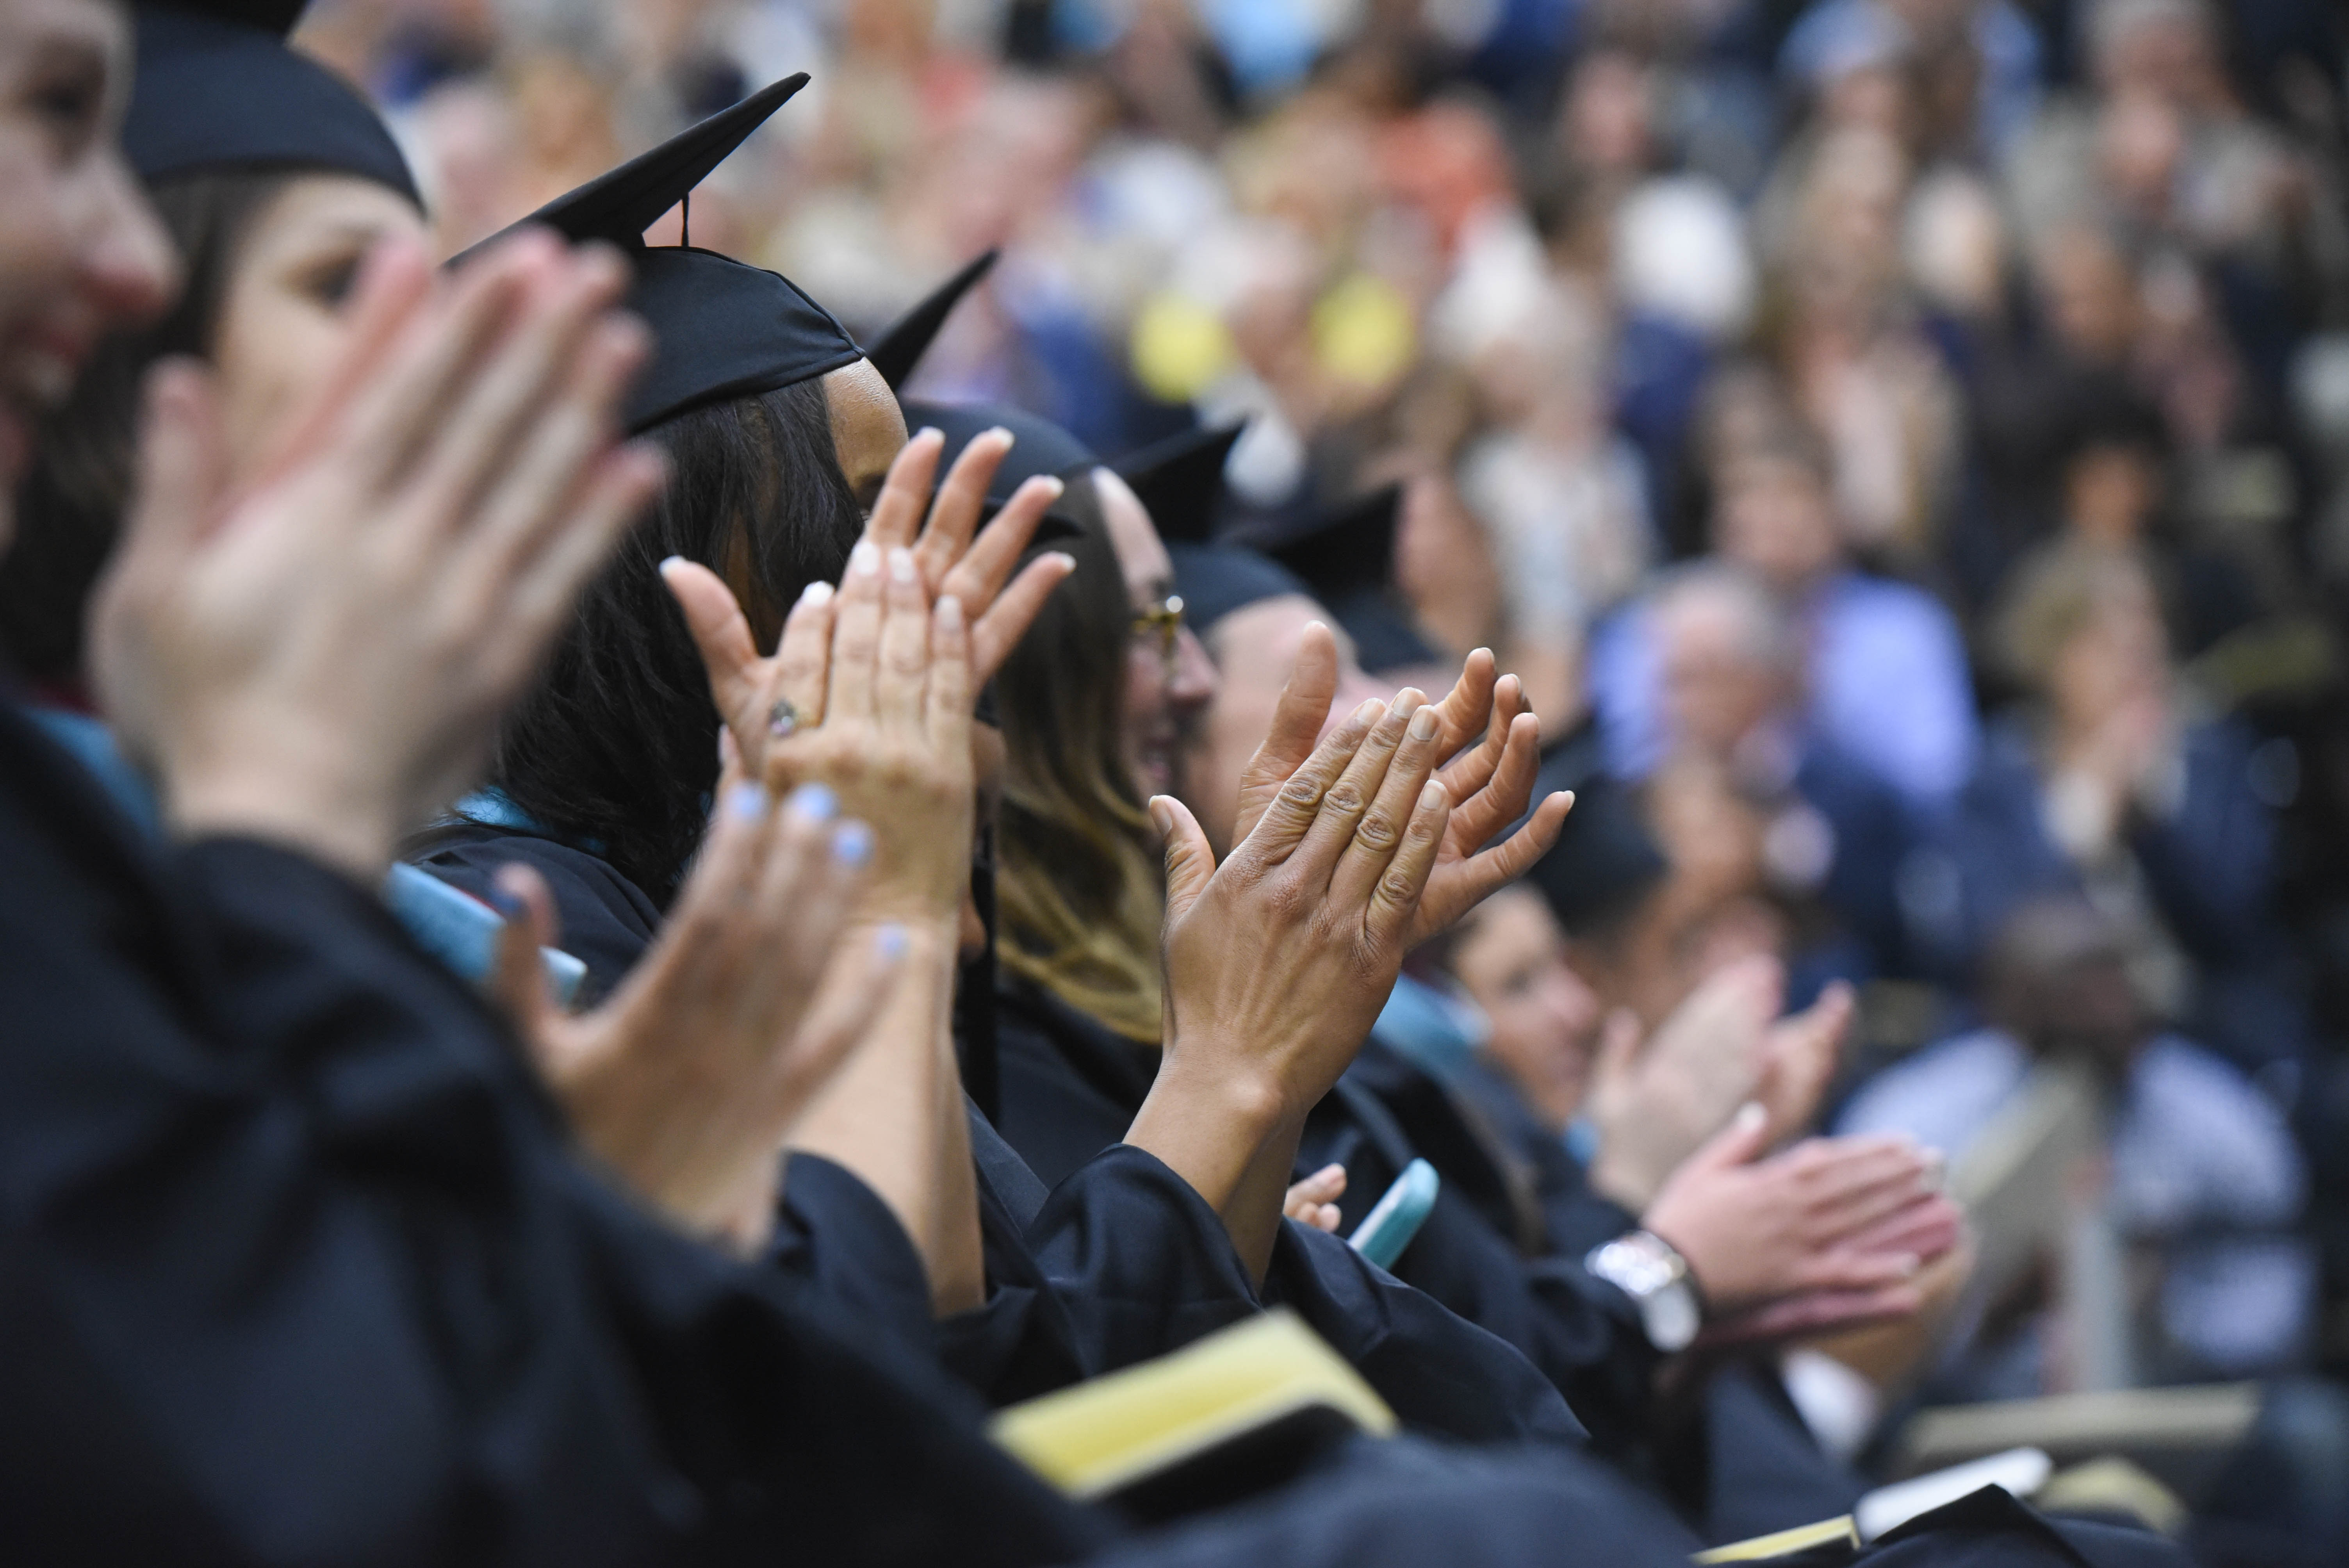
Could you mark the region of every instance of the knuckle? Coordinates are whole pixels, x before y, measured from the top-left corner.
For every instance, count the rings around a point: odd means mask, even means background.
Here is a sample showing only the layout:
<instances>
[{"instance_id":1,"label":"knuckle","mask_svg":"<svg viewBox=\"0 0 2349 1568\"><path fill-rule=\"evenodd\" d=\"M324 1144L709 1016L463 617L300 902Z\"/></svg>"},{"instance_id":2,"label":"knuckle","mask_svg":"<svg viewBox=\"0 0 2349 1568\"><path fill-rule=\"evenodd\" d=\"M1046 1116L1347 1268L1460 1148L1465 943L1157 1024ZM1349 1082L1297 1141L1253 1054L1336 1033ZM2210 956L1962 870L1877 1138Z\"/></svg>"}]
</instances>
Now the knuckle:
<instances>
[{"instance_id":1,"label":"knuckle","mask_svg":"<svg viewBox=\"0 0 2349 1568\"><path fill-rule=\"evenodd\" d=\"M1375 851L1383 851L1393 847L1399 836L1396 824L1389 815L1382 811L1373 810L1366 815L1355 830L1356 841L1367 848Z\"/></svg>"},{"instance_id":2,"label":"knuckle","mask_svg":"<svg viewBox=\"0 0 2349 1568\"><path fill-rule=\"evenodd\" d=\"M1351 816L1362 810L1364 802L1361 789L1350 781L1342 780L1329 789L1323 797L1323 807L1333 814Z\"/></svg>"}]
</instances>

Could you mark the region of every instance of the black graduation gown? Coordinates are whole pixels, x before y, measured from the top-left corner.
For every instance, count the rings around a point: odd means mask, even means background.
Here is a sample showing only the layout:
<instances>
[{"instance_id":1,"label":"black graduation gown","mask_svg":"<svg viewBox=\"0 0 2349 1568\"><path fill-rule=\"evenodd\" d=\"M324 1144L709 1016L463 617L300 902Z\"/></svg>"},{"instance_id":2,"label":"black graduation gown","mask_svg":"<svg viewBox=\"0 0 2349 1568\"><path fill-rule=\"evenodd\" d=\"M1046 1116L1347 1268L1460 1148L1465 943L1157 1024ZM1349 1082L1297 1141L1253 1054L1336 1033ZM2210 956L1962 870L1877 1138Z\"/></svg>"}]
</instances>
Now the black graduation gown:
<instances>
[{"instance_id":1,"label":"black graduation gown","mask_svg":"<svg viewBox=\"0 0 2349 1568\"><path fill-rule=\"evenodd\" d=\"M1569 1262L1526 1257L1487 1221L1447 1170L1433 1211L1394 1269L1394 1276L1516 1347L1561 1391L1602 1452L1619 1460L1634 1459L1645 1441L1656 1362L1629 1298ZM1011 981L998 995L998 1030L1003 1133L1044 1179L1123 1136L1156 1072L1157 1051L1124 1039L1033 984ZM1361 1060L1309 1119L1299 1164L1301 1171L1340 1160L1350 1172L1343 1207L1350 1232L1419 1150L1363 1081Z\"/></svg>"},{"instance_id":2,"label":"black graduation gown","mask_svg":"<svg viewBox=\"0 0 2349 1568\"><path fill-rule=\"evenodd\" d=\"M980 1410L920 1361L770 1269L745 1268L667 1231L578 1164L528 1069L468 991L409 943L367 890L282 849L232 840L157 850L113 814L92 779L10 709L0 707L0 1532L13 1559L103 1563L640 1563L772 1561L781 1551L824 1562L1063 1562L1107 1540L1107 1523L1061 1501L979 1436Z\"/></svg>"},{"instance_id":3,"label":"black graduation gown","mask_svg":"<svg viewBox=\"0 0 2349 1568\"><path fill-rule=\"evenodd\" d=\"M1263 1292L1252 1287L1218 1218L1188 1185L1147 1152L1122 1144L1123 1127L1045 1181L974 1106L969 1112L989 1295L987 1305L937 1326L936 1345L949 1369L994 1403L1008 1403L1165 1353L1270 1305L1288 1305L1358 1368L1410 1427L1472 1443L1578 1442L1583 1432L1561 1398L1511 1349L1369 1264L1340 1242L1302 1227L1284 1225ZM608 993L651 940L650 903L600 860L543 838L498 827L470 825L440 830L418 848L417 862L465 890L485 895L500 863L523 860L544 876L564 923L564 945L588 965L591 987ZM812 1249L832 1259L893 1251L869 1233L872 1206L847 1200L827 1220L850 1240ZM828 1222L813 1212L821 1198L802 1192L796 1160L784 1183L796 1267L805 1230ZM855 1301L885 1285L835 1274L829 1285ZM889 1321L905 1325L915 1309L902 1295Z\"/></svg>"},{"instance_id":4,"label":"black graduation gown","mask_svg":"<svg viewBox=\"0 0 2349 1568\"><path fill-rule=\"evenodd\" d=\"M519 1053L466 989L410 944L367 891L283 849L231 840L158 851L110 812L91 779L10 710L0 708L0 1538L31 1561L389 1563L1056 1563L1092 1556L1114 1536L1110 1521L1062 1501L979 1438L977 1410L866 1325L834 1316L785 1270L739 1265L655 1223L576 1161ZM1117 1547L1118 1563L1384 1563L1569 1560L1661 1565L1681 1560L1685 1541L1569 1454L1466 1460L1403 1444L1355 1445L1368 1459L1288 1498Z\"/></svg>"}]
</instances>

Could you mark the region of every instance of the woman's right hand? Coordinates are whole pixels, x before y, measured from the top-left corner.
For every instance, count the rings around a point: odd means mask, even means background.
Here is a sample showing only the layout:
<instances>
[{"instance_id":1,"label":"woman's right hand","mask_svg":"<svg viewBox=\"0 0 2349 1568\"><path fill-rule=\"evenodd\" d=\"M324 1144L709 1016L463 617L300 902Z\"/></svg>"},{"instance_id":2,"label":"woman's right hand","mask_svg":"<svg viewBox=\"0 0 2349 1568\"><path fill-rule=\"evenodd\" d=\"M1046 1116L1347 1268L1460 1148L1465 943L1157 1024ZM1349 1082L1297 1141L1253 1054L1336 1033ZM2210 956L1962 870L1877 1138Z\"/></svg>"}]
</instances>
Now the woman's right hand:
<instances>
[{"instance_id":1,"label":"woman's right hand","mask_svg":"<svg viewBox=\"0 0 2349 1568\"><path fill-rule=\"evenodd\" d=\"M616 407L649 346L642 325L614 312L628 273L608 248L569 251L547 232L525 232L444 282L417 246L389 243L370 257L354 299L348 349L324 393L253 478L232 489L210 376L190 362L165 363L150 377L137 504L93 610L93 673L107 712L131 753L158 772L170 820L182 833L233 832L280 839L372 882L399 834L474 782L503 707L532 676L580 587L663 480L663 462L651 449L618 445Z\"/></svg>"},{"instance_id":2,"label":"woman's right hand","mask_svg":"<svg viewBox=\"0 0 2349 1568\"><path fill-rule=\"evenodd\" d=\"M1166 839L1168 896L1164 941L1167 1016L1161 1071L1126 1140L1156 1153L1221 1211L1266 1139L1318 1102L1355 1055L1392 988L1452 812L1448 796L1433 776L1437 763L1437 717L1419 692L1406 690L1392 707L1373 700L1340 723L1290 777L1251 831L1219 867L1190 811L1167 796L1151 801L1152 815ZM1328 628L1309 628L1300 669L1335 656Z\"/></svg>"},{"instance_id":3,"label":"woman's right hand","mask_svg":"<svg viewBox=\"0 0 2349 1568\"><path fill-rule=\"evenodd\" d=\"M898 550L907 551L925 599L956 599L968 624L968 688L974 694L992 677L1058 584L1073 570L1073 557L1048 552L1011 575L1044 513L1063 491L1061 480L1040 476L1029 479L983 529L978 527L989 481L1013 442L1008 432L988 432L969 442L932 500L930 489L944 440L937 431L918 432L895 459L857 549L863 561L894 561ZM793 610L772 655L760 655L747 618L720 577L698 565L679 561L665 564L664 574L699 648L716 706L742 764L756 777L764 768L768 747L826 722L833 588L812 584Z\"/></svg>"}]
</instances>

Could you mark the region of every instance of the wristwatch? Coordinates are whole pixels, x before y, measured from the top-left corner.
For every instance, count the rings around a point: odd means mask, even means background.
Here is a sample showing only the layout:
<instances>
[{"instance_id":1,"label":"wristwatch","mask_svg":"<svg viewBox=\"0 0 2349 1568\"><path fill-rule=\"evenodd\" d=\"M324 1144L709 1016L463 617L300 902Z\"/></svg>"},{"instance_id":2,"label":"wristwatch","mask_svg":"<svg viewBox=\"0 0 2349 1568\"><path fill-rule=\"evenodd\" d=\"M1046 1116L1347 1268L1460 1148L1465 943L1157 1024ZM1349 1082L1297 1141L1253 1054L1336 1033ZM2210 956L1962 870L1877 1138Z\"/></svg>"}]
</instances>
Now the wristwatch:
<instances>
[{"instance_id":1,"label":"wristwatch","mask_svg":"<svg viewBox=\"0 0 2349 1568\"><path fill-rule=\"evenodd\" d=\"M1621 1289L1637 1305L1646 1336L1656 1350L1670 1356L1686 1348L1699 1332L1702 1312L1687 1264L1680 1253L1661 1238L1643 1230L1634 1231L1595 1248L1585 1258L1587 1271Z\"/></svg>"}]
</instances>

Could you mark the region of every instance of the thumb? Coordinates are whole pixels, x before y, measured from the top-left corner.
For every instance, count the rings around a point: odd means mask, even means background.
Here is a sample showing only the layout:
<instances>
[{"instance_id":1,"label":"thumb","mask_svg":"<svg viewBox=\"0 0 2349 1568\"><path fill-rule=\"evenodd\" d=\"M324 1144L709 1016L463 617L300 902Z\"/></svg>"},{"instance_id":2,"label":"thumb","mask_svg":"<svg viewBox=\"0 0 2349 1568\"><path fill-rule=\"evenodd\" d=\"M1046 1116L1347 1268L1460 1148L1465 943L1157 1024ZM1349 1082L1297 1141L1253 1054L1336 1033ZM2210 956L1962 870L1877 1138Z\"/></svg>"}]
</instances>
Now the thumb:
<instances>
[{"instance_id":1,"label":"thumb","mask_svg":"<svg viewBox=\"0 0 2349 1568\"><path fill-rule=\"evenodd\" d=\"M217 511L225 484L225 465L211 376L201 365L182 357L159 363L146 379L144 414L138 455L138 494L124 552L148 570L160 570L185 555L200 539L206 520Z\"/></svg>"},{"instance_id":2,"label":"thumb","mask_svg":"<svg viewBox=\"0 0 2349 1568\"><path fill-rule=\"evenodd\" d=\"M1164 795L1153 797L1148 805L1151 817L1164 841L1165 872L1167 887L1166 919L1169 924L1181 918L1204 892L1216 869L1214 855L1203 831L1187 808L1175 799Z\"/></svg>"},{"instance_id":3,"label":"thumb","mask_svg":"<svg viewBox=\"0 0 2349 1568\"><path fill-rule=\"evenodd\" d=\"M1759 1102L1750 1101L1741 1107L1725 1128L1688 1159L1689 1166L1714 1170L1725 1170L1750 1163L1767 1149L1770 1138L1767 1112Z\"/></svg>"},{"instance_id":4,"label":"thumb","mask_svg":"<svg viewBox=\"0 0 2349 1568\"><path fill-rule=\"evenodd\" d=\"M717 574L698 563L674 555L662 562L659 569L664 582L682 613L703 662L713 701L720 716L730 721L757 696L761 660L747 620L732 592Z\"/></svg>"},{"instance_id":5,"label":"thumb","mask_svg":"<svg viewBox=\"0 0 2349 1568\"><path fill-rule=\"evenodd\" d=\"M491 901L506 921L499 934L491 980L491 998L507 1018L546 1075L558 1077L560 1064L551 1059L557 1010L550 995L540 951L557 940L551 899L543 881L533 869L512 862L497 870Z\"/></svg>"}]
</instances>

